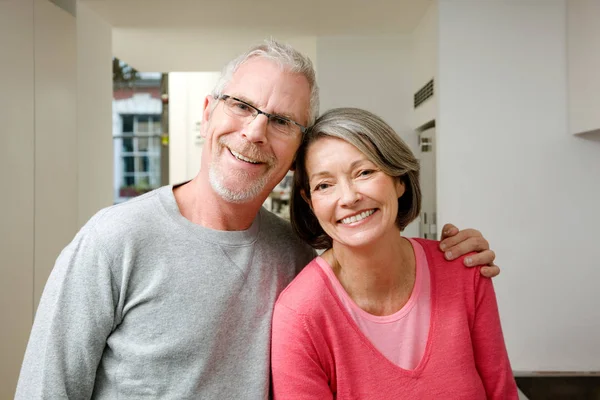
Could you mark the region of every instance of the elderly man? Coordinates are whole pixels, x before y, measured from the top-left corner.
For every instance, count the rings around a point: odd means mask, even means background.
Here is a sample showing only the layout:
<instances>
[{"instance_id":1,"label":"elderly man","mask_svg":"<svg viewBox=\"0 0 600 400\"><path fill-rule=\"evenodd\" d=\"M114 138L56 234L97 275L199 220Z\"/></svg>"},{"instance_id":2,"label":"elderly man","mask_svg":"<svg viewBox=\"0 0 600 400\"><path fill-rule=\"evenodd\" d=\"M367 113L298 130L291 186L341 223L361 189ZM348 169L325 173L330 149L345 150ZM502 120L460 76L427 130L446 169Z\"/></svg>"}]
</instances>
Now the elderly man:
<instances>
[{"instance_id":1,"label":"elderly man","mask_svg":"<svg viewBox=\"0 0 600 400\"><path fill-rule=\"evenodd\" d=\"M47 283L36 315L16 394L17 399L142 399L267 399L269 391L269 350L272 308L279 293L316 254L296 237L287 223L260 207L270 192L290 168L306 127L314 123L318 110L318 90L311 61L288 46L271 41L254 48L227 65L212 95L206 98L201 132L206 139L199 174L191 181L178 186L163 187L131 201L99 211L61 253ZM493 263L494 255L478 231L462 231L452 237L444 242L455 257L474 250L483 251L472 257L473 265ZM485 272L491 277L499 272L493 265Z\"/></svg>"}]
</instances>

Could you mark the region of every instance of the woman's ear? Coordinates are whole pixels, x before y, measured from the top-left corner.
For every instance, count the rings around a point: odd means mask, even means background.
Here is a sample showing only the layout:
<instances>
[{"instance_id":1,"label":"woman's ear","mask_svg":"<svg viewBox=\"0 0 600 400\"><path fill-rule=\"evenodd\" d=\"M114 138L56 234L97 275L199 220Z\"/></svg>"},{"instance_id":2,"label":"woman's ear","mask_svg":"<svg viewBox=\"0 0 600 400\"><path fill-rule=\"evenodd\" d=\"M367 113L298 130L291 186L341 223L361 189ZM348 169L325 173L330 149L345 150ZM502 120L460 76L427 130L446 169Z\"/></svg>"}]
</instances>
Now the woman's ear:
<instances>
[{"instance_id":1,"label":"woman's ear","mask_svg":"<svg viewBox=\"0 0 600 400\"><path fill-rule=\"evenodd\" d=\"M312 203L310 199L311 198L308 198L304 189L301 189L300 194L303 199L309 206L312 211Z\"/></svg>"},{"instance_id":2,"label":"woman's ear","mask_svg":"<svg viewBox=\"0 0 600 400\"><path fill-rule=\"evenodd\" d=\"M395 180L395 184L394 182L396 192L397 194L397 198L398 198L402 197L406 190L405 184L402 178L400 177L396 177Z\"/></svg>"}]
</instances>

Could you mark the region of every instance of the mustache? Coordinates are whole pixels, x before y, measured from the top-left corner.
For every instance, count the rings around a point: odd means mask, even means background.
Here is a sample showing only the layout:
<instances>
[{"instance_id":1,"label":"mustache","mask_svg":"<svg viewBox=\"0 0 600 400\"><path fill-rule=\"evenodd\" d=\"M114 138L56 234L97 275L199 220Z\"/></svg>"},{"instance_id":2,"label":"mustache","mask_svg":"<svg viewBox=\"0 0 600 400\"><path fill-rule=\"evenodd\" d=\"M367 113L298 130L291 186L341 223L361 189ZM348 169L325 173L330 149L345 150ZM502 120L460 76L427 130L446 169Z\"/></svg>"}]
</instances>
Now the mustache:
<instances>
[{"instance_id":1,"label":"mustache","mask_svg":"<svg viewBox=\"0 0 600 400\"><path fill-rule=\"evenodd\" d=\"M251 142L246 141L242 141L238 143L234 140L230 140L228 137L222 136L218 139L219 144L223 146L227 147L249 158L271 166L276 164L276 158L273 154L269 154L265 152L257 145Z\"/></svg>"}]
</instances>

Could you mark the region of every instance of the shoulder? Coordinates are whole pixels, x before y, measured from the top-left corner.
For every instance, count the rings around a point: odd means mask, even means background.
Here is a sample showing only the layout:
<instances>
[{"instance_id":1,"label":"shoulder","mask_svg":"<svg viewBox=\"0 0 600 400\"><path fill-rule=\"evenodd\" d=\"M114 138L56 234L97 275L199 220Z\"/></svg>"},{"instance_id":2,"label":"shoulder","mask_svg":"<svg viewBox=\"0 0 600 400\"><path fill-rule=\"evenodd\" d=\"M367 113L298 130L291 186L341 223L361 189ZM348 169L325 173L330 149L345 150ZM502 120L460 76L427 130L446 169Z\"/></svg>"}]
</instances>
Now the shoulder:
<instances>
[{"instance_id":1,"label":"shoulder","mask_svg":"<svg viewBox=\"0 0 600 400\"><path fill-rule=\"evenodd\" d=\"M480 267L466 267L464 264L464 258L473 253L468 254L451 261L445 259L443 253L439 248L439 241L416 238L414 240L418 242L422 247L426 256L428 265L435 281L441 283L463 287L473 287L476 283L480 276Z\"/></svg>"},{"instance_id":2,"label":"shoulder","mask_svg":"<svg viewBox=\"0 0 600 400\"><path fill-rule=\"evenodd\" d=\"M160 201L158 197L161 191L168 189L168 187L163 187L152 191L122 203L111 206L101 210L91 218L88 224L96 230L120 230L124 229L130 232L137 226L142 225L151 221L155 221L156 215L161 205Z\"/></svg>"},{"instance_id":3,"label":"shoulder","mask_svg":"<svg viewBox=\"0 0 600 400\"><path fill-rule=\"evenodd\" d=\"M150 219L153 213L148 210L155 209L158 202L154 200L156 196L156 190L144 195L120 204L107 207L96 212L81 228L69 244L62 249L55 263L56 276L68 274L72 277L77 275L84 276L95 276L104 272L118 275L122 264L121 261L127 257L131 257L132 251L140 243L145 242L145 237L134 232L153 232L144 221Z\"/></svg>"},{"instance_id":4,"label":"shoulder","mask_svg":"<svg viewBox=\"0 0 600 400\"><path fill-rule=\"evenodd\" d=\"M443 254L439 249L439 242L422 240L416 240L422 245L427 257L427 262L431 276L431 291L436 309L443 308L443 313L439 315L449 321L448 324L455 323L460 320L459 316L466 315L472 324L475 315L476 297L478 290L478 286L488 278L483 278L480 274L480 267L466 267L463 262L464 256L450 262L444 258Z\"/></svg>"},{"instance_id":5,"label":"shoulder","mask_svg":"<svg viewBox=\"0 0 600 400\"><path fill-rule=\"evenodd\" d=\"M282 309L288 309L297 313L309 315L329 301L331 297L326 282L325 278L321 272L320 267L315 259L309 263L287 287L283 291L280 295L276 303L276 307Z\"/></svg>"},{"instance_id":6,"label":"shoulder","mask_svg":"<svg viewBox=\"0 0 600 400\"><path fill-rule=\"evenodd\" d=\"M161 190L169 189L169 187L163 187L122 203L104 208L100 210L88 220L88 221L79 231L75 239L85 239L89 242L95 243L105 248L119 247L126 240L130 242L138 237L142 239L156 231L157 221L157 216L160 212L162 206L158 196Z\"/></svg>"}]
</instances>

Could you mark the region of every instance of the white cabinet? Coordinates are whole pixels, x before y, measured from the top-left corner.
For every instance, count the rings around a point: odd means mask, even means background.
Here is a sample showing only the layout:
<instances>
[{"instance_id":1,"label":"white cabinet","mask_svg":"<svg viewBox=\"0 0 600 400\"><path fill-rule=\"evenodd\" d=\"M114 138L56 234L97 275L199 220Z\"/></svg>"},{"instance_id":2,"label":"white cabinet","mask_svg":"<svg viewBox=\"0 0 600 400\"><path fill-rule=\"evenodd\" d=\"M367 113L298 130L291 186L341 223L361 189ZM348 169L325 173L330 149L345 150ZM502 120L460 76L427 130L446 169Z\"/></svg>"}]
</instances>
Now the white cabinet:
<instances>
[{"instance_id":1,"label":"white cabinet","mask_svg":"<svg viewBox=\"0 0 600 400\"><path fill-rule=\"evenodd\" d=\"M600 135L600 0L568 0L567 5L567 44L569 107L569 130L571 134L594 132Z\"/></svg>"}]
</instances>

